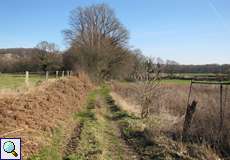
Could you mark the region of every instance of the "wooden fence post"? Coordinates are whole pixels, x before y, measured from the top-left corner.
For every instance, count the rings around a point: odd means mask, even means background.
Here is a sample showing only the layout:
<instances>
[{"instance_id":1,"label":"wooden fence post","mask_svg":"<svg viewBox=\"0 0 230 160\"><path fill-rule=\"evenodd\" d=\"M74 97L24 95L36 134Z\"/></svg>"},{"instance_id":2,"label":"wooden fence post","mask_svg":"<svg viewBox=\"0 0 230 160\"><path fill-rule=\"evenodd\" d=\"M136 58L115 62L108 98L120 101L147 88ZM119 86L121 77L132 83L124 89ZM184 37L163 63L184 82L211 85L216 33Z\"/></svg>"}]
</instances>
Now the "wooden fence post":
<instances>
[{"instance_id":1,"label":"wooden fence post","mask_svg":"<svg viewBox=\"0 0 230 160\"><path fill-rule=\"evenodd\" d=\"M221 133L223 126L223 116L224 118L223 113L223 86L224 85L220 84L220 118L219 131L219 135Z\"/></svg>"},{"instance_id":2,"label":"wooden fence post","mask_svg":"<svg viewBox=\"0 0 230 160\"><path fill-rule=\"evenodd\" d=\"M188 137L189 133L189 129L190 129L193 116L194 112L195 113L197 102L193 100L191 105L189 104L187 105L186 116L185 114L185 119L183 127L182 140L182 141L186 141Z\"/></svg>"},{"instance_id":3,"label":"wooden fence post","mask_svg":"<svg viewBox=\"0 0 230 160\"><path fill-rule=\"evenodd\" d=\"M29 71L24 72L26 73L25 78L25 82L27 87L29 84Z\"/></svg>"},{"instance_id":4,"label":"wooden fence post","mask_svg":"<svg viewBox=\"0 0 230 160\"><path fill-rule=\"evenodd\" d=\"M66 76L68 77L68 69L66 72Z\"/></svg>"},{"instance_id":5,"label":"wooden fence post","mask_svg":"<svg viewBox=\"0 0 230 160\"><path fill-rule=\"evenodd\" d=\"M46 80L48 80L49 76L49 71L46 71Z\"/></svg>"},{"instance_id":6,"label":"wooden fence post","mask_svg":"<svg viewBox=\"0 0 230 160\"><path fill-rule=\"evenodd\" d=\"M62 71L62 78L64 78L64 71Z\"/></svg>"},{"instance_id":7,"label":"wooden fence post","mask_svg":"<svg viewBox=\"0 0 230 160\"><path fill-rule=\"evenodd\" d=\"M59 71L56 71L56 80L58 77Z\"/></svg>"}]
</instances>

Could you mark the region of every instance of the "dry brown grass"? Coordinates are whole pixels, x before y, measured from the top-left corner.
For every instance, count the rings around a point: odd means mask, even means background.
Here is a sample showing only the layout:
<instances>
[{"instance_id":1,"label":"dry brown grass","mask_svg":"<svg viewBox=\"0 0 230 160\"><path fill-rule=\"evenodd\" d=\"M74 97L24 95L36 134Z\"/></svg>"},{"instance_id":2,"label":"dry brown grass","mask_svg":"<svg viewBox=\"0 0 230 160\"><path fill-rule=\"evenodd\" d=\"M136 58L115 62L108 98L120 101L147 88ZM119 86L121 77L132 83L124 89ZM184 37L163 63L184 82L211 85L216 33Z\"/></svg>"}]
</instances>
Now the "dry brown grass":
<instances>
[{"instance_id":1,"label":"dry brown grass","mask_svg":"<svg viewBox=\"0 0 230 160\"><path fill-rule=\"evenodd\" d=\"M28 91L11 96L8 97L4 96L0 98L0 133L1 137L21 137L23 142L22 144L23 152L23 157L27 157L29 155L38 151L43 145L47 144L51 141L53 132L55 132L55 128L62 126L66 126L70 125L71 118L73 113L79 110L83 104L88 91L92 88L92 84L91 84L86 76L81 74L79 77L66 78L55 81L43 83L39 86L31 89Z\"/></svg>"},{"instance_id":2,"label":"dry brown grass","mask_svg":"<svg viewBox=\"0 0 230 160\"><path fill-rule=\"evenodd\" d=\"M219 86L214 86L194 85L191 96L191 100L195 100L198 101L196 112L195 112L190 132L193 142L197 142L209 145L215 148L227 157L230 152L230 122L228 121L230 118L230 110L227 108L230 107L230 98L228 98L227 91L230 92L230 89L224 88L224 99L225 103L224 108L224 124L223 129L221 133L219 133L219 124L220 120L219 109ZM158 131L163 132L173 132L176 136L180 136L183 127L184 115L186 111L187 101L188 97L189 85L175 84L166 84L164 83L159 86L157 90L155 90L157 96L151 101L151 115L146 122L150 129L155 127L150 125L158 119L159 122L158 127ZM142 86L141 84L129 83L121 83L117 82L112 84L112 88L114 92L118 94L131 104L139 105L138 99L139 99L138 91ZM157 133L155 129L153 132Z\"/></svg>"}]
</instances>

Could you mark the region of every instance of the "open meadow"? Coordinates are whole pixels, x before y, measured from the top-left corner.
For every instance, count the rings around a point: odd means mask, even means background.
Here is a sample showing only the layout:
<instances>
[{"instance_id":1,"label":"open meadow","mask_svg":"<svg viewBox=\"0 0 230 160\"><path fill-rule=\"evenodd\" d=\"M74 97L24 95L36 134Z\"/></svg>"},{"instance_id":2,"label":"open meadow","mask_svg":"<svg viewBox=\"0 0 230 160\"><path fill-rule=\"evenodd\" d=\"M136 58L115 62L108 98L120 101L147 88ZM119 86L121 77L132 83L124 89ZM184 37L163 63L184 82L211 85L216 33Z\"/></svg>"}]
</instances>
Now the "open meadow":
<instances>
[{"instance_id":1,"label":"open meadow","mask_svg":"<svg viewBox=\"0 0 230 160\"><path fill-rule=\"evenodd\" d=\"M25 74L10 74L0 73L0 90L14 90L25 87L26 85L25 78ZM30 74L29 78L29 82L28 80L30 86L33 86L45 80L45 75L39 74ZM53 76L49 78L54 78L54 76Z\"/></svg>"}]
</instances>

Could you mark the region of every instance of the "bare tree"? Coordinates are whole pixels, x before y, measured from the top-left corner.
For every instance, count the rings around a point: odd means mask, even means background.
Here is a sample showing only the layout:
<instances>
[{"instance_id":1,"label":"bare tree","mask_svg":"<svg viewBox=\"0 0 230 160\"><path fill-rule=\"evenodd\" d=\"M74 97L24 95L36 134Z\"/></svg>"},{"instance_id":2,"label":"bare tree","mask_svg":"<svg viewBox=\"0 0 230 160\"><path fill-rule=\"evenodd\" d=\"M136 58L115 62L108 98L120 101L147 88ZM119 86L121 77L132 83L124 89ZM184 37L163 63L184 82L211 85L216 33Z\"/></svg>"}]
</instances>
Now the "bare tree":
<instances>
[{"instance_id":1,"label":"bare tree","mask_svg":"<svg viewBox=\"0 0 230 160\"><path fill-rule=\"evenodd\" d=\"M114 12L108 5L104 4L100 4L96 5L92 5L88 7L83 8L81 7L77 8L71 12L70 21L70 29L64 31L67 40L70 42L71 46L84 47L103 47L103 43L107 44L109 43L116 46L123 46L127 44L128 36L128 32L118 20L115 15Z\"/></svg>"},{"instance_id":2,"label":"bare tree","mask_svg":"<svg viewBox=\"0 0 230 160\"><path fill-rule=\"evenodd\" d=\"M39 43L38 43L35 48L37 49L38 53L37 53L35 58L37 58L39 62L40 66L43 71L52 70L56 70L61 68L62 66L62 55L57 53L60 53L59 48L56 44L47 42L48 41L43 41Z\"/></svg>"},{"instance_id":3,"label":"bare tree","mask_svg":"<svg viewBox=\"0 0 230 160\"><path fill-rule=\"evenodd\" d=\"M37 44L35 48L39 49L39 50L44 51L42 52L47 54L48 53L58 53L59 51L59 47L54 43L50 43L46 41L41 41L41 42Z\"/></svg>"},{"instance_id":4,"label":"bare tree","mask_svg":"<svg viewBox=\"0 0 230 160\"><path fill-rule=\"evenodd\" d=\"M127 43L128 39L128 32L118 20L115 15L113 10L105 4L100 4L96 5L92 5L87 7L82 8L82 7L76 9L71 12L70 21L70 29L64 31L65 37L70 44L72 51L74 48L76 56L69 56L72 57L77 57L77 64L82 66L80 67L93 75L93 77L98 77L102 79L108 79L114 76L117 70L122 67L124 60L128 55Z\"/></svg>"}]
</instances>

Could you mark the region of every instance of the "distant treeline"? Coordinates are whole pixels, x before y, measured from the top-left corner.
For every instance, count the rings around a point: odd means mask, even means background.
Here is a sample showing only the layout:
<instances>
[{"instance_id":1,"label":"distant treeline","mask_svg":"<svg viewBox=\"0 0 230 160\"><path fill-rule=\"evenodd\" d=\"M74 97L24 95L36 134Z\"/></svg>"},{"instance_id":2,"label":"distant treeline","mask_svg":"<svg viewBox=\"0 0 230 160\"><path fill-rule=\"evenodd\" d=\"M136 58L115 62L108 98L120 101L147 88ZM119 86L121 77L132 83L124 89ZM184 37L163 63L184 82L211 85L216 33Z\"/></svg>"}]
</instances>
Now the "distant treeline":
<instances>
[{"instance_id":1,"label":"distant treeline","mask_svg":"<svg viewBox=\"0 0 230 160\"><path fill-rule=\"evenodd\" d=\"M7 72L11 73L16 72L23 72L27 70L37 72L35 71L40 71L53 70L51 71L66 69L72 69L75 62L75 58L71 55L71 50L67 50L66 52L62 53L58 52L53 54L49 52L41 50L37 48L12 48L10 49L0 49L0 72ZM223 73L230 74L230 64L218 65L219 64L196 65L182 65L175 63L171 64L170 61L164 62L161 60L159 60L154 63L162 63L162 72L171 74L176 73ZM135 51L131 53L133 56L140 57L140 53L135 53L139 51ZM148 59L143 60L144 57L138 59L143 63ZM138 58L134 58L133 58L137 62Z\"/></svg>"},{"instance_id":2,"label":"distant treeline","mask_svg":"<svg viewBox=\"0 0 230 160\"><path fill-rule=\"evenodd\" d=\"M62 69L63 67L62 55L61 53L53 52L49 52L45 50L37 48L13 48L9 49L0 49L0 72L11 73L29 71L33 71L35 72L40 71L53 70L53 71Z\"/></svg>"},{"instance_id":3,"label":"distant treeline","mask_svg":"<svg viewBox=\"0 0 230 160\"><path fill-rule=\"evenodd\" d=\"M197 65L178 65L180 64L173 65L167 64L164 70L165 73L226 73L226 74L230 73L230 64L225 64L221 65L215 64Z\"/></svg>"}]
</instances>

